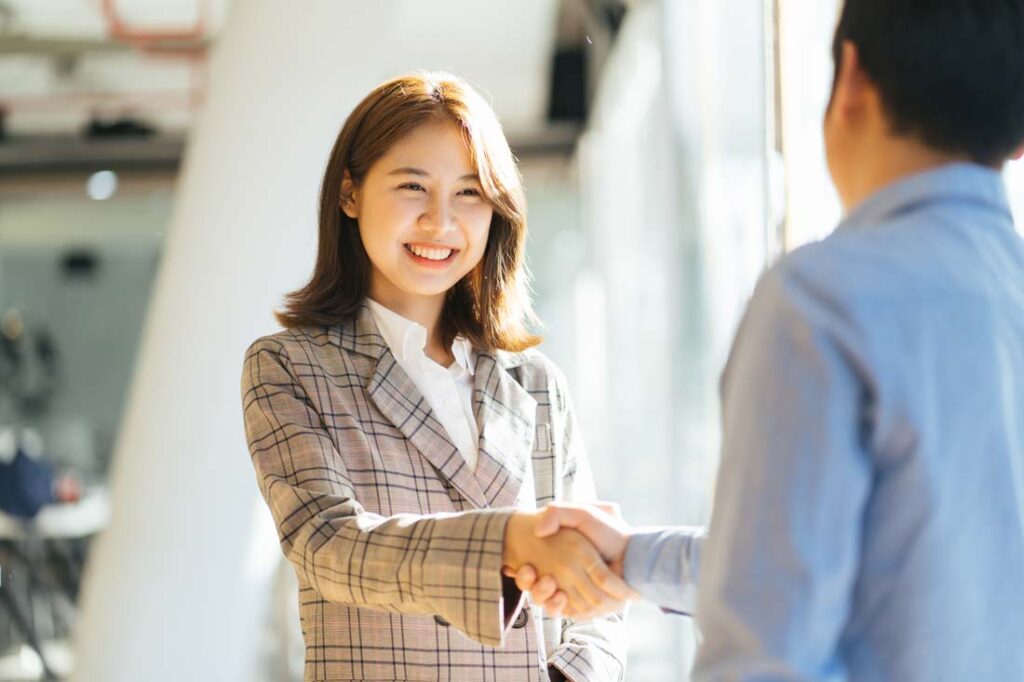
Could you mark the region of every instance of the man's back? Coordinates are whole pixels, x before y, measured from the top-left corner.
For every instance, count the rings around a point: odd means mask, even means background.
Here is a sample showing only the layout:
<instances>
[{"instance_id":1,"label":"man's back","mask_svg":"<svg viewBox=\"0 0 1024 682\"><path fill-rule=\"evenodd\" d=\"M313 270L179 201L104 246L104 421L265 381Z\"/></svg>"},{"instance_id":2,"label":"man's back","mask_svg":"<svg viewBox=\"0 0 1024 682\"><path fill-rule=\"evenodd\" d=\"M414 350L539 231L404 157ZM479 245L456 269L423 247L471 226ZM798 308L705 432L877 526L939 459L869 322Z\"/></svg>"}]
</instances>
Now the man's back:
<instances>
[{"instance_id":1,"label":"man's back","mask_svg":"<svg viewBox=\"0 0 1024 682\"><path fill-rule=\"evenodd\" d=\"M1024 244L1015 232L999 174L978 166L959 164L916 176L884 189L859 207L831 237L790 254L761 281L738 336L723 382L724 444L714 515L701 578L697 617L706 637L695 676L758 679L1024 680Z\"/></svg>"}]
</instances>

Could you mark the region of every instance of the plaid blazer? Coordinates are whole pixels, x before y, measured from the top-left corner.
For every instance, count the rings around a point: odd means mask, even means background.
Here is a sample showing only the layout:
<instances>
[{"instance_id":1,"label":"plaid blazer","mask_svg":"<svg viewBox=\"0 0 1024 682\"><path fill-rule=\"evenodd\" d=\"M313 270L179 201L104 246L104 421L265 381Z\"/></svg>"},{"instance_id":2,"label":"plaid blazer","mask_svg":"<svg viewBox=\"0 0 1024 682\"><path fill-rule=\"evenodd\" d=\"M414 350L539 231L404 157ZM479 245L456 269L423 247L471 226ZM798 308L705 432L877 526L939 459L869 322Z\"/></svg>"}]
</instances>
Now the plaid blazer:
<instances>
[{"instance_id":1,"label":"plaid blazer","mask_svg":"<svg viewBox=\"0 0 1024 682\"><path fill-rule=\"evenodd\" d=\"M592 499L594 495L562 375L541 353L477 352L473 402L480 433L478 466L472 472L409 376L399 367L365 305L353 319L338 326L291 329L257 340L246 352L241 382L246 435L259 486L275 520L283 552L298 574L301 624L306 646L305 680L548 680L547 665L555 666L574 682L622 680L625 666L624 622L619 615L584 624L543 617L501 574L504 531L512 507L538 506L554 500Z\"/></svg>"}]
</instances>

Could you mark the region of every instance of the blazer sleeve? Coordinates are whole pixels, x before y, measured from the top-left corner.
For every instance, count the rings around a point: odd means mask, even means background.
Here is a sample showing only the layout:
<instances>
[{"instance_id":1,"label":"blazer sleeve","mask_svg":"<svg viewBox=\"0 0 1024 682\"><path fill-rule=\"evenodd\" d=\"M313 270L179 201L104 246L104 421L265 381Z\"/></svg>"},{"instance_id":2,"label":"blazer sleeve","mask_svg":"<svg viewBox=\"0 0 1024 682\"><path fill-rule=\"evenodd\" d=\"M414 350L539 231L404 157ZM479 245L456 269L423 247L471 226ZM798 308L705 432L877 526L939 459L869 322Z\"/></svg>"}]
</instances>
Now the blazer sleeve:
<instances>
[{"instance_id":1,"label":"blazer sleeve","mask_svg":"<svg viewBox=\"0 0 1024 682\"><path fill-rule=\"evenodd\" d=\"M298 381L284 345L274 339L261 339L248 348L243 365L242 398L246 437L260 489L275 520L283 552L302 579L329 601L410 614L438 614L472 639L491 646L499 646L520 603L503 598L505 585L501 574L504 533L511 510L475 510L470 512L426 515L402 514L385 517L367 512L355 498L343 458L337 450L320 415Z\"/></svg>"},{"instance_id":2,"label":"blazer sleeve","mask_svg":"<svg viewBox=\"0 0 1024 682\"><path fill-rule=\"evenodd\" d=\"M555 667L571 682L617 682L624 679L627 654L627 637L624 612L585 622L577 622L568 618L563 620L561 642L549 658L549 664ZM591 470L576 423L570 397L563 377L558 372L554 386L553 421L558 420L561 424L552 423L553 430L560 438L561 460L563 464L563 502L588 502L597 499Z\"/></svg>"}]
</instances>

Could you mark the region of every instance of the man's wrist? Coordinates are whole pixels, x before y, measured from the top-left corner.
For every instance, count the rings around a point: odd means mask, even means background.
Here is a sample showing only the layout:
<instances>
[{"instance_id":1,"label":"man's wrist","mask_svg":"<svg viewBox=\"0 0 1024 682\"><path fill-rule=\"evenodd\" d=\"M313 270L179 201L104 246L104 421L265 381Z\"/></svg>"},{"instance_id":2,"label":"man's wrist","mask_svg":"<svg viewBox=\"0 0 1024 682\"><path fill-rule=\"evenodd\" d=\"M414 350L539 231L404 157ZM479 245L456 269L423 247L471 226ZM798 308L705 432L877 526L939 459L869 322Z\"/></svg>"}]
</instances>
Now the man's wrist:
<instances>
[{"instance_id":1,"label":"man's wrist","mask_svg":"<svg viewBox=\"0 0 1024 682\"><path fill-rule=\"evenodd\" d=\"M625 568L626 556L630 541L633 535L632 531L625 534L621 552L613 560L609 562L609 567L616 575L624 580L626 579L625 572Z\"/></svg>"}]
</instances>

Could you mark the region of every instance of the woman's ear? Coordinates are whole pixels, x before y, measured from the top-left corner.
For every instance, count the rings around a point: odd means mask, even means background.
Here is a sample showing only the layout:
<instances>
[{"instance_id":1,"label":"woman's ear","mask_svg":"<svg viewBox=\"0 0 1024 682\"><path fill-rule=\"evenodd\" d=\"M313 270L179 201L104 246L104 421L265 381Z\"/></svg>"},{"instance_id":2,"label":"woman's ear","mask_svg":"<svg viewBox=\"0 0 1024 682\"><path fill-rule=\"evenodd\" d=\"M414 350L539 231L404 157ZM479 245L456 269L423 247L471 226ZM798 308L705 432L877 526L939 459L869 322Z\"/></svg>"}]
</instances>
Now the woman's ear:
<instances>
[{"instance_id":1,"label":"woman's ear","mask_svg":"<svg viewBox=\"0 0 1024 682\"><path fill-rule=\"evenodd\" d=\"M354 182L348 170L345 170L343 176L339 199L339 206L344 213L349 217L353 219L358 219L358 188Z\"/></svg>"}]
</instances>

